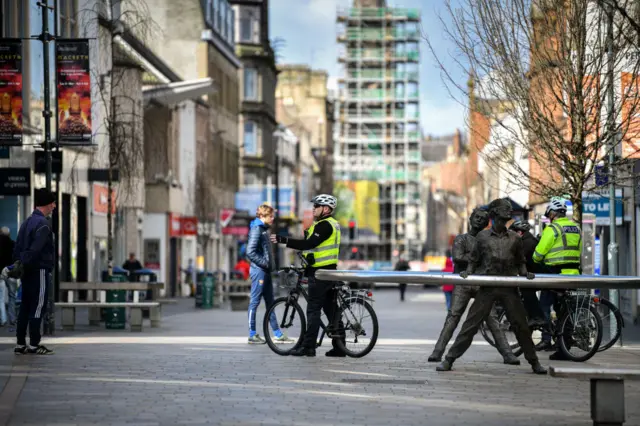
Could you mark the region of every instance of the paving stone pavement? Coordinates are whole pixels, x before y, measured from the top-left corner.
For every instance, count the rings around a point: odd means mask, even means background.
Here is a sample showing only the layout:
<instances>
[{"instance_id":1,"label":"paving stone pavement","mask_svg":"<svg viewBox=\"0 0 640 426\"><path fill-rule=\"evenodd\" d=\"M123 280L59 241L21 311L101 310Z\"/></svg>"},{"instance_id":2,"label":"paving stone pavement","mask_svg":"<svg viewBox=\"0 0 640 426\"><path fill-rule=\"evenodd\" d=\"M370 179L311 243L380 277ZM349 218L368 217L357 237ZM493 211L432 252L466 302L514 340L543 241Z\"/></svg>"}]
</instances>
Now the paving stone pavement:
<instances>
[{"instance_id":1,"label":"paving stone pavement","mask_svg":"<svg viewBox=\"0 0 640 426\"><path fill-rule=\"evenodd\" d=\"M81 332L61 333L46 340L57 352L51 356L12 356L9 338L1 339L0 354L0 424L19 425L301 425L573 425L590 425L589 382L532 375L527 364L517 367L503 365L500 356L478 336L469 351L456 363L452 372L439 374L426 359L433 347L445 317L444 298L438 290L412 288L405 303L399 302L398 293L391 290L375 291L375 306L380 322L380 339L374 350L362 359L324 357L322 347L316 358L281 357L272 353L266 345L246 345L247 312L231 312L228 308L196 312L192 299L183 300L176 306L167 307L161 328L136 333L81 327ZM585 364L637 368L640 364L640 347L612 349L595 357ZM627 425L640 425L640 382L626 382ZM16 402L11 408L2 406L11 387L6 379L26 377ZM543 361L545 365L577 365L572 363Z\"/></svg>"}]
</instances>

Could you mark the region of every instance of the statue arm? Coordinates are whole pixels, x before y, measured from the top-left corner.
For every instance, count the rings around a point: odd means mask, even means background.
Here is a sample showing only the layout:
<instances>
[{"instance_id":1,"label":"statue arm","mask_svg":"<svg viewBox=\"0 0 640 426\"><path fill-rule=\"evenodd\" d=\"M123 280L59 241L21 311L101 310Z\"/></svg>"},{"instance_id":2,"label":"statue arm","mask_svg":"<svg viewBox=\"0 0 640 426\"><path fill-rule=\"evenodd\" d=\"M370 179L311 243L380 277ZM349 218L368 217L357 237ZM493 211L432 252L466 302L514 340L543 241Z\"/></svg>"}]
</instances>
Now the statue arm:
<instances>
[{"instance_id":1,"label":"statue arm","mask_svg":"<svg viewBox=\"0 0 640 426\"><path fill-rule=\"evenodd\" d=\"M467 240L469 245L467 245L468 251L466 254L466 261L468 262L466 270L462 272L465 276L472 275L476 270L480 260L478 246L478 242L475 237Z\"/></svg>"},{"instance_id":2,"label":"statue arm","mask_svg":"<svg viewBox=\"0 0 640 426\"><path fill-rule=\"evenodd\" d=\"M452 250L452 259L454 263L469 262L469 260L466 251L465 238L461 235L457 235L454 240Z\"/></svg>"}]
</instances>

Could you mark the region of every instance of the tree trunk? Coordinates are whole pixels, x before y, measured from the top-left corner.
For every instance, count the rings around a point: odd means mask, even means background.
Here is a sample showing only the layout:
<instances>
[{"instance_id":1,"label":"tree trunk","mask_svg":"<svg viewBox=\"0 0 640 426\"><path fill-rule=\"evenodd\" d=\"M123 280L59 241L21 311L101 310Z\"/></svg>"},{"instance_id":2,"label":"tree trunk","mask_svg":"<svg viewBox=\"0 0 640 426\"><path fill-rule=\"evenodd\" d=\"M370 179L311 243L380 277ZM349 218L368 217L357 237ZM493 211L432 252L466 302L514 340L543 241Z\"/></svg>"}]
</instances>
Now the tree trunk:
<instances>
[{"instance_id":1,"label":"tree trunk","mask_svg":"<svg viewBox=\"0 0 640 426\"><path fill-rule=\"evenodd\" d=\"M111 105L110 112L111 118L109 121L109 142L108 165L108 178L107 209L107 249L108 265L107 269L109 278L113 275L113 216L112 212L113 208L112 202L113 192L113 171L115 160L115 146L116 130L114 124L114 120L116 116L115 111L116 102L113 93L113 87L111 87Z\"/></svg>"}]
</instances>

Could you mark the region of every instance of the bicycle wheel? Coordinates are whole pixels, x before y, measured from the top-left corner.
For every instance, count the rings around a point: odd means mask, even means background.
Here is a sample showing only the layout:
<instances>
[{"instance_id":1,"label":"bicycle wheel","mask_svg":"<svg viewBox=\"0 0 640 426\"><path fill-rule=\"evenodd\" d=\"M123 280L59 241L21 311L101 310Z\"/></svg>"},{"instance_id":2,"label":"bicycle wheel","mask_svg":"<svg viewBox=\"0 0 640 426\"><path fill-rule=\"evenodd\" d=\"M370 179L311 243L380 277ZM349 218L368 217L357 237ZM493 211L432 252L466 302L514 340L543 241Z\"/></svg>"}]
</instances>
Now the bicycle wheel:
<instances>
[{"instance_id":1,"label":"bicycle wheel","mask_svg":"<svg viewBox=\"0 0 640 426\"><path fill-rule=\"evenodd\" d=\"M279 297L274 302L265 314L263 321L263 332L267 343L271 350L277 354L283 356L287 355L301 344L306 330L306 319L303 311L297 301L293 300L289 297ZM283 334L285 340L278 340L273 332L270 322L270 316L274 313L280 330Z\"/></svg>"},{"instance_id":2,"label":"bicycle wheel","mask_svg":"<svg viewBox=\"0 0 640 426\"><path fill-rule=\"evenodd\" d=\"M559 321L560 336L557 340L561 350L566 357L575 362L584 362L591 358L597 352L602 339L602 320L595 307L591 304L586 306L581 306L564 314ZM575 349L575 353L571 352ZM583 353L578 352L579 349Z\"/></svg>"},{"instance_id":3,"label":"bicycle wheel","mask_svg":"<svg viewBox=\"0 0 640 426\"><path fill-rule=\"evenodd\" d=\"M624 323L622 316L618 308L614 305L609 300L601 298L598 308L598 312L600 315L602 322L603 334L603 338L599 348L598 347L598 352L604 351L610 348L618 341L621 336L622 330ZM614 331L613 336L611 332L612 327Z\"/></svg>"},{"instance_id":4,"label":"bicycle wheel","mask_svg":"<svg viewBox=\"0 0 640 426\"><path fill-rule=\"evenodd\" d=\"M510 323L506 317L506 313L502 308L498 313L498 318L497 316L498 323L502 331L504 332L511 349L513 353L516 357L522 354L522 350L520 348L514 333L511 329ZM485 321L483 321L480 326L480 332L483 337L492 347L496 347L495 341L491 332Z\"/></svg>"},{"instance_id":5,"label":"bicycle wheel","mask_svg":"<svg viewBox=\"0 0 640 426\"><path fill-rule=\"evenodd\" d=\"M358 358L363 357L369 353L374 347L378 337L379 328L377 316L372 306L367 302L361 299L350 299L343 305L339 314L335 316L333 329L332 336L340 335L342 338L336 340L337 347L351 357ZM370 318L371 326L364 326L369 322L366 318Z\"/></svg>"}]
</instances>

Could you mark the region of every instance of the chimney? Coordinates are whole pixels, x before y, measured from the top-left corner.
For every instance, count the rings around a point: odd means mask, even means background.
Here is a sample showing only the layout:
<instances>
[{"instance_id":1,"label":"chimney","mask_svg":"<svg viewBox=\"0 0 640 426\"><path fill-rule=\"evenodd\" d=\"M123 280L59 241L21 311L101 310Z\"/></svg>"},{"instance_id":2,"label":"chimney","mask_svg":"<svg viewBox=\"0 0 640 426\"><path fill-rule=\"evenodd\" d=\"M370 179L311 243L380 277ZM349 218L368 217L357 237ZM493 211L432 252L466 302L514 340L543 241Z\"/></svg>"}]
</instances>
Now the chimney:
<instances>
[{"instance_id":1,"label":"chimney","mask_svg":"<svg viewBox=\"0 0 640 426\"><path fill-rule=\"evenodd\" d=\"M453 139L453 153L456 158L459 158L461 155L461 134L459 129L456 129Z\"/></svg>"}]
</instances>

